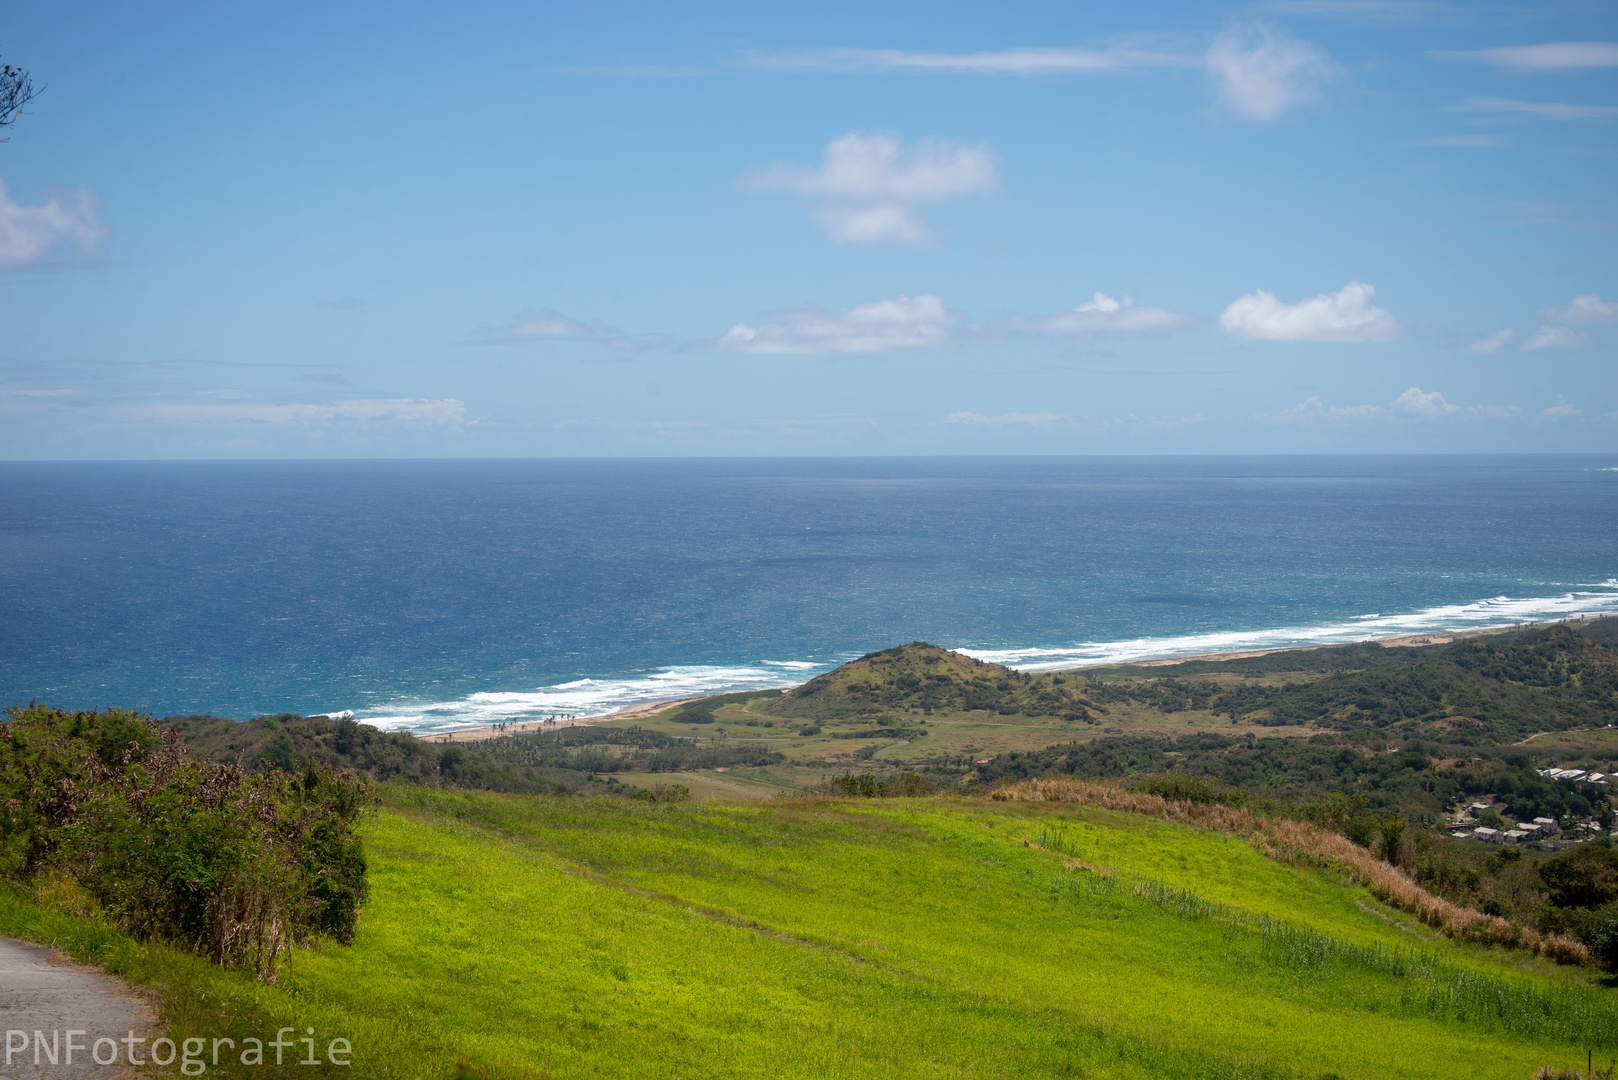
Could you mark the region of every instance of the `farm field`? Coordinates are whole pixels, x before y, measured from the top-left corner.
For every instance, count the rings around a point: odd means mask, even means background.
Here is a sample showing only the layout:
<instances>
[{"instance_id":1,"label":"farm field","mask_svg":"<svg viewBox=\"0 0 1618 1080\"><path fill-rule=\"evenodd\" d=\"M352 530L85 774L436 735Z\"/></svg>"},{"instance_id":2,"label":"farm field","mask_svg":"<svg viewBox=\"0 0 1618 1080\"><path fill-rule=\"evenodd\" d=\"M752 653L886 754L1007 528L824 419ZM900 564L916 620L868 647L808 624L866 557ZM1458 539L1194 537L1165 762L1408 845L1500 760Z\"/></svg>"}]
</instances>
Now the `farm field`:
<instances>
[{"instance_id":1,"label":"farm field","mask_svg":"<svg viewBox=\"0 0 1618 1080\"><path fill-rule=\"evenodd\" d=\"M1152 819L1080 807L958 799L641 803L628 800L471 794L399 785L366 828L373 889L355 944L297 953L273 988L199 964L168 991L177 1028L312 1026L353 1039L356 1076L452 1076L462 1065L481 1076L726 1077L734 1076L1529 1077L1541 1065L1618 1052L1618 1014L1591 971L1443 940L1328 873L1269 861L1240 840ZM0 928L16 934L27 912L0 908ZM1096 874L1050 848L1114 873Z\"/></svg>"}]
</instances>

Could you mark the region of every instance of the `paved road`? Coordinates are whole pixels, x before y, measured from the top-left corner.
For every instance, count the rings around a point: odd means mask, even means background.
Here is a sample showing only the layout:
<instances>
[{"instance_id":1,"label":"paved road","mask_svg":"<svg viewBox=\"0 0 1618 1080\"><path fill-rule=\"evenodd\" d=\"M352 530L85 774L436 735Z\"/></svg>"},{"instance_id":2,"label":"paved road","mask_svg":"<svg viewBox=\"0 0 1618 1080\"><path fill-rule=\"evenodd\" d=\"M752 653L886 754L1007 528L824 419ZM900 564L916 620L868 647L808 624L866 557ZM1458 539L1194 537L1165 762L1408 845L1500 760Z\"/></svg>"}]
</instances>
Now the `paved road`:
<instances>
[{"instance_id":1,"label":"paved road","mask_svg":"<svg viewBox=\"0 0 1618 1080\"><path fill-rule=\"evenodd\" d=\"M64 1080L80 1078L111 1080L125 1070L115 1065L97 1066L91 1054L97 1038L125 1039L130 1033L151 1040L151 1012L115 978L60 963L56 952L0 936L0 1077L4 1080ZM75 1047L69 1066L65 1047L70 1029ZM113 1050L103 1043L99 1049L103 1061L112 1056ZM123 1065L126 1048L121 1042L117 1048L119 1066ZM48 1057L55 1036L57 1063L52 1065ZM36 1048L36 1031L43 1034L44 1049ZM15 1049L22 1038L27 1040L25 1049ZM147 1056L137 1043L136 1057Z\"/></svg>"}]
</instances>

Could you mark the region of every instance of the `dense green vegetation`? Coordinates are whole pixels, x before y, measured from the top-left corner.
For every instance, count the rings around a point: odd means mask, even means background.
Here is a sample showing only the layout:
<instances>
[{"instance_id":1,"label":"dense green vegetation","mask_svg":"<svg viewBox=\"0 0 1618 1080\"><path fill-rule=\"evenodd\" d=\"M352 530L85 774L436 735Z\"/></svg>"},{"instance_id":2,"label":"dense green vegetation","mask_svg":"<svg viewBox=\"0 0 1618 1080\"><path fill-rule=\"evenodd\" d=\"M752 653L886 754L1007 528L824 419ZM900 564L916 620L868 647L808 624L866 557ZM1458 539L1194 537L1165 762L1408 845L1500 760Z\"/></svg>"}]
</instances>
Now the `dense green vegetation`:
<instances>
[{"instance_id":1,"label":"dense green vegetation","mask_svg":"<svg viewBox=\"0 0 1618 1080\"><path fill-rule=\"evenodd\" d=\"M402 732L388 732L345 718L280 714L241 722L212 716L170 717L160 722L179 736L191 754L221 763L240 761L247 769L300 772L310 765L336 769L350 769L373 780L525 793L552 793L570 789L571 785L536 770L528 770L490 754L478 745L435 744Z\"/></svg>"},{"instance_id":2,"label":"dense green vegetation","mask_svg":"<svg viewBox=\"0 0 1618 1080\"><path fill-rule=\"evenodd\" d=\"M227 971L187 969L182 981L114 935L14 899L0 898L0 932L45 935L157 987L177 1034L308 1026L353 1040L355 1076L449 1077L466 1067L484 1077L996 1076L1197 1077L1529 1077L1545 1061L1566 1065L1618 1051L1612 992L1520 955L1448 942L1324 872L1274 862L1227 835L1076 806L933 799L782 800L762 805L506 796L393 784L365 832L374 891L355 942L295 955L273 988Z\"/></svg>"},{"instance_id":3,"label":"dense green vegetation","mask_svg":"<svg viewBox=\"0 0 1618 1080\"><path fill-rule=\"evenodd\" d=\"M636 727L593 727L567 728L551 733L522 733L503 735L477 744L480 751L497 760L518 765L607 774L622 772L660 773L748 765L770 765L785 759L767 743L731 742L711 738L702 742Z\"/></svg>"},{"instance_id":4,"label":"dense green vegetation","mask_svg":"<svg viewBox=\"0 0 1618 1080\"><path fill-rule=\"evenodd\" d=\"M353 774L309 766L300 774L250 771L187 757L175 736L124 710L70 713L42 707L11 708L0 726L0 878L80 913L104 919L140 938L173 943L220 963L244 965L269 978L286 951L320 936L350 942L367 892L366 864L354 826L373 799L369 786Z\"/></svg>"},{"instance_id":5,"label":"dense green vegetation","mask_svg":"<svg viewBox=\"0 0 1618 1080\"><path fill-rule=\"evenodd\" d=\"M1149 705L1167 713L1197 709L1260 725L1315 725L1347 732L1363 728L1386 729L1463 746L1489 745L1514 741L1536 732L1605 725L1618 717L1618 650L1612 644L1618 619L1606 619L1577 628L1561 625L1507 634L1471 637L1440 646L1388 649L1372 644L1285 652L1242 660L1176 665L1175 673L1156 678L1103 680L1090 695L1103 704L1128 701ZM1318 676L1298 683L1223 682L1186 676L1217 673L1250 675L1293 672Z\"/></svg>"}]
</instances>

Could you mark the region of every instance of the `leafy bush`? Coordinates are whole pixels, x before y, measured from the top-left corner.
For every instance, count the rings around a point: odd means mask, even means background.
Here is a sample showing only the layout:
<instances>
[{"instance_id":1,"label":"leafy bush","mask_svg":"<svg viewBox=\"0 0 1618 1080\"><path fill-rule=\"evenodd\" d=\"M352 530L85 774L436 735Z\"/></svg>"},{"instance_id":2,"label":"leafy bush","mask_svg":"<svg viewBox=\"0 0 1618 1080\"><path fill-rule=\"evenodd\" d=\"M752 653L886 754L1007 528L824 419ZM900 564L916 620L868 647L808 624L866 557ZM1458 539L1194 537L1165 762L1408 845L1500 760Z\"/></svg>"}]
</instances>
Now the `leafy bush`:
<instances>
[{"instance_id":1,"label":"leafy bush","mask_svg":"<svg viewBox=\"0 0 1618 1080\"><path fill-rule=\"evenodd\" d=\"M73 713L33 706L9 710L0 731L0 868L9 879L45 893L86 895L113 923L138 936L179 945L221 964L246 966L271 980L281 955L321 934L351 942L367 891L365 858L354 826L375 798L367 782L353 774L310 766L302 776L189 759L176 736L125 710Z\"/></svg>"},{"instance_id":2,"label":"leafy bush","mask_svg":"<svg viewBox=\"0 0 1618 1080\"><path fill-rule=\"evenodd\" d=\"M931 779L916 773L906 772L883 780L872 774L847 774L831 779L832 789L843 795L868 798L919 797L933 794L936 788Z\"/></svg>"}]
</instances>

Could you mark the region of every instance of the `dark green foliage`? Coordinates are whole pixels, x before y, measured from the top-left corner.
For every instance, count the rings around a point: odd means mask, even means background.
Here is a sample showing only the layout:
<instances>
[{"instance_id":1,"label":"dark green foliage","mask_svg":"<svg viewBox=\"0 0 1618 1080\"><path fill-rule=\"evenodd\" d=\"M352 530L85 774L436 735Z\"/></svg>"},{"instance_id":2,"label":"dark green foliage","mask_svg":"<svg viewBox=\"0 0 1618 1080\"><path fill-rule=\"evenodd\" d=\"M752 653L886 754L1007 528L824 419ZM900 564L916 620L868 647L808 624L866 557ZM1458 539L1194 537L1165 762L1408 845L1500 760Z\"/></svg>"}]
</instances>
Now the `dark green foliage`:
<instances>
[{"instance_id":1,"label":"dark green foliage","mask_svg":"<svg viewBox=\"0 0 1618 1080\"><path fill-rule=\"evenodd\" d=\"M552 778L531 772L487 752L484 744L437 744L400 732L388 732L344 718L282 714L243 722L210 716L169 717L160 723L177 733L191 753L222 763L239 761L250 769L301 773L310 763L333 769L352 769L377 781L395 780L430 786L444 785L482 790L541 794L566 792L571 789Z\"/></svg>"},{"instance_id":2,"label":"dark green foliage","mask_svg":"<svg viewBox=\"0 0 1618 1080\"><path fill-rule=\"evenodd\" d=\"M1585 943L1595 954L1602 965L1610 970L1618 970L1618 904L1606 908L1595 917L1585 935Z\"/></svg>"},{"instance_id":3,"label":"dark green foliage","mask_svg":"<svg viewBox=\"0 0 1618 1080\"><path fill-rule=\"evenodd\" d=\"M351 941L366 894L365 858L354 826L376 799L368 783L354 773L309 765L301 775L272 770L256 772L186 756L177 736L127 712L75 713L34 707L8 710L0 735L0 837L4 844L6 877L19 884L67 879L122 928L139 936L177 944L220 963L245 965L271 978L280 955L320 934Z\"/></svg>"},{"instance_id":4,"label":"dark green foliage","mask_svg":"<svg viewBox=\"0 0 1618 1080\"><path fill-rule=\"evenodd\" d=\"M1618 901L1618 851L1605 847L1585 844L1547 860L1538 868L1539 876L1549 890L1551 902L1560 907L1585 908L1599 908Z\"/></svg>"},{"instance_id":5,"label":"dark green foliage","mask_svg":"<svg viewBox=\"0 0 1618 1080\"><path fill-rule=\"evenodd\" d=\"M1169 713L1195 709L1263 725L1315 725L1343 730L1396 727L1405 734L1423 734L1456 745L1481 745L1514 741L1534 732L1603 725L1618 718L1618 648L1611 645L1618 619L1603 619L1579 627L1560 625L1509 634L1466 638L1445 646L1388 649L1372 644L1284 652L1244 660L1177 664L1172 675L1144 679L1132 668L1105 669L1109 678L1090 688L1089 696L1098 702L1142 704ZM1314 677L1277 686L1253 682L1231 683L1183 676L1214 673L1271 674L1294 671Z\"/></svg>"},{"instance_id":6,"label":"dark green foliage","mask_svg":"<svg viewBox=\"0 0 1618 1080\"><path fill-rule=\"evenodd\" d=\"M1525 757L1516 766L1486 750L1411 740L1401 752L1392 752L1380 732L1363 732L1344 735L1323 734L1306 739L1201 733L1178 737L1116 736L1050 747L1043 751L1006 753L977 768L978 779L987 782L1013 781L1056 773L1099 778L1126 778L1169 772L1208 779L1289 802L1306 802L1331 793L1363 797L1370 808L1385 812L1396 811L1413 820L1437 824L1443 811L1461 799L1487 793L1499 796L1520 819L1597 815L1607 808L1606 796L1588 785L1540 777ZM1435 758L1446 760L1443 768L1436 767Z\"/></svg>"},{"instance_id":7,"label":"dark green foliage","mask_svg":"<svg viewBox=\"0 0 1618 1080\"><path fill-rule=\"evenodd\" d=\"M717 710L726 704L742 704L763 699L779 699L780 691L745 692L711 696L686 703L665 718L672 722L684 724L710 724L715 722Z\"/></svg>"},{"instance_id":8,"label":"dark green foliage","mask_svg":"<svg viewBox=\"0 0 1618 1080\"><path fill-rule=\"evenodd\" d=\"M905 772L886 778L880 778L872 774L848 774L833 778L830 782L832 789L842 795L870 798L919 797L933 794L937 789L932 781L919 773Z\"/></svg>"},{"instance_id":9,"label":"dark green foliage","mask_svg":"<svg viewBox=\"0 0 1618 1080\"><path fill-rule=\"evenodd\" d=\"M890 711L982 710L1004 714L1046 715L1083 709L1074 702L1087 684L1082 678L1067 676L1061 684L981 661L922 642L914 643L868 654L791 691L766 707L772 715L827 721L860 718Z\"/></svg>"},{"instance_id":10,"label":"dark green foliage","mask_svg":"<svg viewBox=\"0 0 1618 1080\"><path fill-rule=\"evenodd\" d=\"M522 733L502 736L475 745L492 758L518 766L570 770L587 773L639 772L675 772L738 766L763 766L781 763L785 756L765 743L719 741L705 737L701 740L672 736L634 726L619 728L589 726L546 733Z\"/></svg>"},{"instance_id":11,"label":"dark green foliage","mask_svg":"<svg viewBox=\"0 0 1618 1080\"><path fill-rule=\"evenodd\" d=\"M648 789L637 789L631 793L630 798L658 803L675 803L689 801L691 796L688 786L681 784L658 784Z\"/></svg>"}]
</instances>

